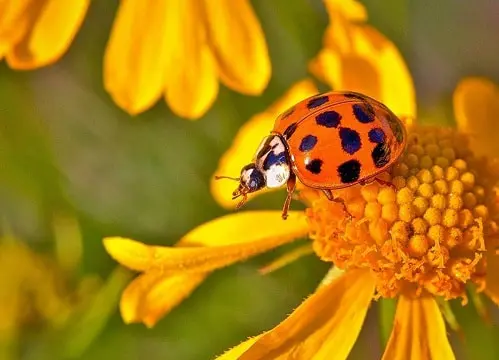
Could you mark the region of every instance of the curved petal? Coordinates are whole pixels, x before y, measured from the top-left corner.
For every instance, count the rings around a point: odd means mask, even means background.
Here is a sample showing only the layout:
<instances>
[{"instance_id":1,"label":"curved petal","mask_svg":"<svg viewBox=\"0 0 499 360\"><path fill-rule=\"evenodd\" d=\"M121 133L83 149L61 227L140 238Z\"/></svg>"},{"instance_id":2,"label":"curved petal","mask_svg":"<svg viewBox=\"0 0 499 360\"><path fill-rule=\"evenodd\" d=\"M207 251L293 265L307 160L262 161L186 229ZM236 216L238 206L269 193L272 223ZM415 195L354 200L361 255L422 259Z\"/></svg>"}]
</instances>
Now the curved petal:
<instances>
[{"instance_id":1,"label":"curved petal","mask_svg":"<svg viewBox=\"0 0 499 360\"><path fill-rule=\"evenodd\" d=\"M40 67L54 62L60 58L67 50L80 27L86 14L90 0L74 0L70 1L58 0L44 0L42 1L32 1L30 5L26 7L23 16L24 18L20 25L23 26L23 21L26 26L25 32L11 49L6 53L6 59L10 67L18 69L31 69Z\"/></svg>"},{"instance_id":2,"label":"curved petal","mask_svg":"<svg viewBox=\"0 0 499 360\"><path fill-rule=\"evenodd\" d=\"M221 79L227 86L241 93L254 95L261 94L267 85L271 74L271 66L267 47L263 31L257 18L248 0L220 0L215 3L210 0L204 0L210 43L218 62Z\"/></svg>"},{"instance_id":3,"label":"curved petal","mask_svg":"<svg viewBox=\"0 0 499 360\"><path fill-rule=\"evenodd\" d=\"M398 302L395 317L393 329L384 354L382 359L391 360L422 359L447 360L455 359L455 358L448 340L444 321L434 297L425 297L412 299L405 296L401 296Z\"/></svg>"},{"instance_id":4,"label":"curved petal","mask_svg":"<svg viewBox=\"0 0 499 360\"><path fill-rule=\"evenodd\" d=\"M279 211L256 211L254 212L242 212L225 216L204 224L185 235L179 243L182 247L167 247L146 245L137 241L118 237L104 238L104 245L108 253L117 261L128 268L139 271L145 271L156 268L161 269L164 273L171 272L204 272L229 265L292 241L307 234L308 226L306 218L302 212L291 212L287 221L281 219Z\"/></svg>"},{"instance_id":5,"label":"curved petal","mask_svg":"<svg viewBox=\"0 0 499 360\"><path fill-rule=\"evenodd\" d=\"M171 56L171 44L168 44L168 39L176 39L177 35L167 35L172 28L180 19L169 12L169 1L146 1L122 0L111 33L104 57L104 81L105 87L119 107L131 114L136 114L148 109L160 98L165 86L165 79L168 60Z\"/></svg>"},{"instance_id":6,"label":"curved petal","mask_svg":"<svg viewBox=\"0 0 499 360\"><path fill-rule=\"evenodd\" d=\"M367 20L367 12L365 8L359 1L355 0L324 0L325 5L331 19L337 16L341 16L350 21L355 22L363 22Z\"/></svg>"},{"instance_id":7,"label":"curved petal","mask_svg":"<svg viewBox=\"0 0 499 360\"><path fill-rule=\"evenodd\" d=\"M310 64L310 70L314 75L323 80L335 90L347 90L360 92L370 96L386 104L393 112L402 117L416 117L415 91L412 78L403 58L395 45L375 29L367 25L359 25L347 23L342 26L331 24L324 41L324 48Z\"/></svg>"},{"instance_id":8,"label":"curved petal","mask_svg":"<svg viewBox=\"0 0 499 360\"><path fill-rule=\"evenodd\" d=\"M120 303L120 312L125 323L143 322L146 326L150 327L154 326L156 322L170 311L193 292L197 287L206 277L207 273L182 274L167 276L160 270L154 270L144 274L133 280L123 292Z\"/></svg>"},{"instance_id":9,"label":"curved petal","mask_svg":"<svg viewBox=\"0 0 499 360\"><path fill-rule=\"evenodd\" d=\"M323 360L346 359L357 338L373 296L375 287L374 279L366 270L351 270L318 290L306 300L285 320L273 329L264 334L245 352L240 356L240 360L261 359L306 359Z\"/></svg>"},{"instance_id":10,"label":"curved petal","mask_svg":"<svg viewBox=\"0 0 499 360\"><path fill-rule=\"evenodd\" d=\"M203 22L203 10L199 1L186 0L182 1L168 1L168 12L176 15L176 20L171 19L171 26L168 46L172 48L173 56L167 69L166 78L166 100L173 112L182 117L190 119L196 119L204 115L216 98L218 91L218 72L214 57L208 43L207 32Z\"/></svg>"},{"instance_id":11,"label":"curved petal","mask_svg":"<svg viewBox=\"0 0 499 360\"><path fill-rule=\"evenodd\" d=\"M490 130L495 126L495 122L499 113L499 87L494 83L486 78L474 77L469 77L460 81L455 90L453 96L453 105L458 128L462 131L471 134L470 141L472 141L473 149L482 154L499 154L499 144L495 132Z\"/></svg>"},{"instance_id":12,"label":"curved petal","mask_svg":"<svg viewBox=\"0 0 499 360\"><path fill-rule=\"evenodd\" d=\"M227 351L223 354L215 359L216 360L236 360L240 359L241 355L252 346L255 342L259 340L263 334L250 338Z\"/></svg>"},{"instance_id":13,"label":"curved petal","mask_svg":"<svg viewBox=\"0 0 499 360\"><path fill-rule=\"evenodd\" d=\"M499 275L498 277L499 271L499 254L493 253L493 251L489 251L487 258L487 269L485 293L490 297L493 302L499 306Z\"/></svg>"},{"instance_id":14,"label":"curved petal","mask_svg":"<svg viewBox=\"0 0 499 360\"><path fill-rule=\"evenodd\" d=\"M28 27L28 19L24 15L27 11L28 6L31 4L32 0L21 0L17 1L5 0L0 0L0 59L5 55L7 51L11 49L21 38L25 34Z\"/></svg>"},{"instance_id":15,"label":"curved petal","mask_svg":"<svg viewBox=\"0 0 499 360\"><path fill-rule=\"evenodd\" d=\"M264 112L253 116L245 125L241 127L231 146L219 161L218 167L215 173L217 175L224 175L239 176L242 167L251 161L261 141L273 128L276 117L293 105L307 97L317 93L317 89L311 80L305 79L295 84L278 100L273 104ZM232 200L232 192L236 186L234 182L223 180L218 180L212 179L211 184L211 191L216 201L221 205L227 208L235 208L236 202ZM263 192L259 191L248 196L249 199Z\"/></svg>"}]
</instances>

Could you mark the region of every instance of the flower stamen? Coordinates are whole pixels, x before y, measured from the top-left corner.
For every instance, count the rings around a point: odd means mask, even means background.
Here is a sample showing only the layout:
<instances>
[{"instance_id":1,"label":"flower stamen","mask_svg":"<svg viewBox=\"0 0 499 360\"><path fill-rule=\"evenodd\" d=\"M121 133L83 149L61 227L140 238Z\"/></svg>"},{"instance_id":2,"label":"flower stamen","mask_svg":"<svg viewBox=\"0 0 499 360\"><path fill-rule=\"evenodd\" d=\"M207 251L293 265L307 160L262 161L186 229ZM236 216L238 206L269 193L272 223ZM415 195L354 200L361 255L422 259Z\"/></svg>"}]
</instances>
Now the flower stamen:
<instances>
[{"instance_id":1,"label":"flower stamen","mask_svg":"<svg viewBox=\"0 0 499 360\"><path fill-rule=\"evenodd\" d=\"M402 293L414 296L421 296L428 293L448 299L460 297L467 302L465 285L471 281L479 287L483 285L486 262L484 253L497 233L496 213L495 192L499 177L489 170L493 162L475 156L469 148L467 136L449 128L414 126L409 133L407 151L386 176L381 184L377 182L362 186L358 185L335 192L335 196L344 198L349 211L356 216L353 220L347 222L338 204L329 201L322 195L311 197L305 195L309 207L306 212L310 226L310 237L313 241L313 249L322 260L333 262L339 269L369 268L377 281L377 296L392 298ZM394 185L386 187L385 181Z\"/></svg>"}]
</instances>

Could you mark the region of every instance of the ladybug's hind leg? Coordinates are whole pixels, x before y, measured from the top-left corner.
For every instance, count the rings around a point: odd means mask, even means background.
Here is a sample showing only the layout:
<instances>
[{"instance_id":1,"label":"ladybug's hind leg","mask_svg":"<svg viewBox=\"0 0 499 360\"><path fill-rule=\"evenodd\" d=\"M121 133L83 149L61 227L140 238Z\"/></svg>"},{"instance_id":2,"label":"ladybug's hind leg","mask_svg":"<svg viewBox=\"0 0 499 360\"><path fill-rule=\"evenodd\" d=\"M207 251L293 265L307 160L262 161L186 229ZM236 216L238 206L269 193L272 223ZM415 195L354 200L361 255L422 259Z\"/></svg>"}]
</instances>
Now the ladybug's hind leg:
<instances>
[{"instance_id":1,"label":"ladybug's hind leg","mask_svg":"<svg viewBox=\"0 0 499 360\"><path fill-rule=\"evenodd\" d=\"M382 186L387 186L393 188L395 191L396 189L396 188L394 184L392 182L388 181L375 177L370 179L361 181L358 183L362 186L364 186L372 183L375 182Z\"/></svg>"},{"instance_id":2,"label":"ladybug's hind leg","mask_svg":"<svg viewBox=\"0 0 499 360\"><path fill-rule=\"evenodd\" d=\"M291 202L296 186L296 176L292 172L287 182L287 196L283 206L282 216L283 220L286 220L288 216L288 212Z\"/></svg>"},{"instance_id":3,"label":"ladybug's hind leg","mask_svg":"<svg viewBox=\"0 0 499 360\"><path fill-rule=\"evenodd\" d=\"M322 189L323 192L330 202L331 201L336 202L341 204L343 208L344 213L349 217L349 221L350 220L354 217L352 215L348 210L345 202L342 198L338 197L335 197L330 189Z\"/></svg>"}]
</instances>

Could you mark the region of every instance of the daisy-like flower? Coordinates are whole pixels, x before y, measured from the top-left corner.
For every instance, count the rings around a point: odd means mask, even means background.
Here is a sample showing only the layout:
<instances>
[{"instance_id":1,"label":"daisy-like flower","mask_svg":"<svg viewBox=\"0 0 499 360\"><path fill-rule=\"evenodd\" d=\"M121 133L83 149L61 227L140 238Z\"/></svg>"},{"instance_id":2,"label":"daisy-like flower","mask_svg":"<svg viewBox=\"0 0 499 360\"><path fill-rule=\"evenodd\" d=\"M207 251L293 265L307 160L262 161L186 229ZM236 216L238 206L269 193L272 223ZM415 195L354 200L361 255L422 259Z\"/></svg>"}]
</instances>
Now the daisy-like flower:
<instances>
[{"instance_id":1,"label":"daisy-like flower","mask_svg":"<svg viewBox=\"0 0 499 360\"><path fill-rule=\"evenodd\" d=\"M478 88L489 89L491 83L471 78L458 86L454 97L459 129L408 124L408 146L402 157L383 177L395 187L381 185L376 182L363 186L358 185L336 191L335 195L343 198L353 219L347 218L341 204L329 201L321 192L301 186L298 197L306 206L305 211L292 211L287 221L280 221L280 211L245 211L215 219L191 231L174 247L148 246L134 240L121 238L104 239L106 250L120 263L143 274L131 283L122 295L121 310L125 322L143 322L150 326L184 298L212 271L308 235L311 249L322 260L333 266L314 294L309 297L287 318L274 328L244 342L225 353L218 359L345 359L354 345L371 302L381 298L397 298L397 307L392 332L384 353L385 359L453 359L454 355L447 338L445 321L438 304L451 299L461 299L464 305L467 301L467 291L474 291L479 298L483 292L499 305L499 257L496 252L498 244L499 197L496 192L499 181L499 161L491 157L483 157L475 151L470 138L491 135L475 133L471 136L461 130L463 125L477 122L483 124L494 117L486 111L476 114L470 105L480 97L474 93ZM246 130L259 126L267 120L269 129L277 113L272 112L294 104L296 98L314 90L310 81L303 81L291 89L278 103L246 124ZM254 151L262 133L237 137L231 149L222 160L220 167L236 158L239 163L250 147ZM496 87L488 96L498 96Z\"/></svg>"},{"instance_id":2,"label":"daisy-like flower","mask_svg":"<svg viewBox=\"0 0 499 360\"><path fill-rule=\"evenodd\" d=\"M5 58L10 67L16 69L32 69L41 67L55 62L66 52L78 30L85 16L90 0L1 0L0 5L0 59Z\"/></svg>"},{"instance_id":3,"label":"daisy-like flower","mask_svg":"<svg viewBox=\"0 0 499 360\"><path fill-rule=\"evenodd\" d=\"M265 89L271 75L271 67L264 35L258 20L248 0L223 0L215 2L207 0L168 1L164 0L146 1L124 0L121 4L112 31L104 59L104 77L105 87L119 106L131 114L137 114L151 107L162 95L174 113L185 118L196 119L202 116L210 107L216 98L220 81L230 88L243 94L258 95Z\"/></svg>"}]
</instances>

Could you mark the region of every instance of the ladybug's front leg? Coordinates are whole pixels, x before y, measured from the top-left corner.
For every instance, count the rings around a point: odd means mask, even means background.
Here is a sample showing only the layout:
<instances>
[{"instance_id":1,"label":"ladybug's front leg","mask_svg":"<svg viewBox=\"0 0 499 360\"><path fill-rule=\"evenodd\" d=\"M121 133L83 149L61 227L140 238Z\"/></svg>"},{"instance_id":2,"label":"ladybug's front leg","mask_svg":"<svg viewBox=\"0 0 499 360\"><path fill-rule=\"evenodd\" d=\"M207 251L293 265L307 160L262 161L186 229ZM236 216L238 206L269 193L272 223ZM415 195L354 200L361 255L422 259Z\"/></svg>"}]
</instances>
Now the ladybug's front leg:
<instances>
[{"instance_id":1,"label":"ladybug's front leg","mask_svg":"<svg viewBox=\"0 0 499 360\"><path fill-rule=\"evenodd\" d=\"M293 193L294 193L296 186L296 177L294 173L291 173L289 178L287 182L287 196L283 207L282 216L283 220L286 220L288 216L288 212L292 198Z\"/></svg>"}]
</instances>

